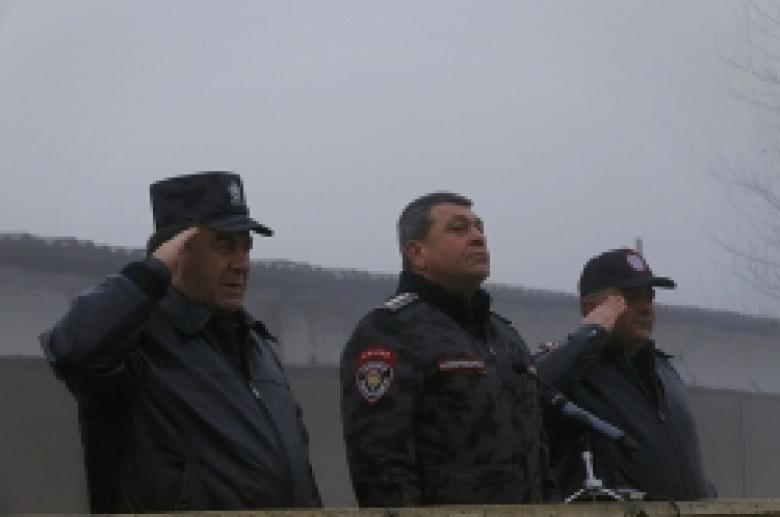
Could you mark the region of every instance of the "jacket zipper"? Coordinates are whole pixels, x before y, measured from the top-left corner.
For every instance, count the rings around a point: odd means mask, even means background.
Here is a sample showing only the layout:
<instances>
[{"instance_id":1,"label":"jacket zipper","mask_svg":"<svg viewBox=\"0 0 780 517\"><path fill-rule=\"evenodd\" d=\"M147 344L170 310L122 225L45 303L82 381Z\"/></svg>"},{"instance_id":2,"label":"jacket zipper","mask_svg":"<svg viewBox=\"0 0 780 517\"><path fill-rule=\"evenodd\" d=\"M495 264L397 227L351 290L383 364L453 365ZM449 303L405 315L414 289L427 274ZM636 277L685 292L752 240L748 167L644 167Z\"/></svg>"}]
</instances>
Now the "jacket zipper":
<instances>
[{"instance_id":1,"label":"jacket zipper","mask_svg":"<svg viewBox=\"0 0 780 517\"><path fill-rule=\"evenodd\" d=\"M278 424L274 419L267 407L261 392L254 382L254 378L247 351L245 355L246 370L248 375L246 381L249 389L256 401L258 406L264 414L278 439L281 446L288 479L290 480L290 486L289 499L292 505L295 503L295 481L290 463L291 458L287 451L287 447ZM254 333L250 331L247 337L249 343L247 349L254 346L259 351L261 360L266 360L265 351L260 343L255 343L254 339L264 339L261 337L257 337Z\"/></svg>"},{"instance_id":2,"label":"jacket zipper","mask_svg":"<svg viewBox=\"0 0 780 517\"><path fill-rule=\"evenodd\" d=\"M672 433L671 433L668 425L664 425L667 438L675 455L676 458L682 458L687 457L681 453L682 449L676 436ZM676 463L678 472L680 473L681 485L684 487L686 496L687 495L693 494L687 478L682 472L679 463ZM668 414L668 406L665 394L664 395L663 402Z\"/></svg>"},{"instance_id":3,"label":"jacket zipper","mask_svg":"<svg viewBox=\"0 0 780 517\"><path fill-rule=\"evenodd\" d=\"M666 393L661 394L657 389L657 402L653 399L652 394L648 392L647 388L642 381L639 374L631 361L623 354L622 359L627 365L632 373L633 380L639 387L643 395L651 404L655 409L655 417L659 421L668 445L673 458L677 458L681 457L679 450L667 424L667 416L662 409L667 408L666 399ZM678 463L675 460L675 465L680 485L684 487L686 493L690 493L687 481ZM657 376L657 371L653 370L652 374Z\"/></svg>"}]
</instances>

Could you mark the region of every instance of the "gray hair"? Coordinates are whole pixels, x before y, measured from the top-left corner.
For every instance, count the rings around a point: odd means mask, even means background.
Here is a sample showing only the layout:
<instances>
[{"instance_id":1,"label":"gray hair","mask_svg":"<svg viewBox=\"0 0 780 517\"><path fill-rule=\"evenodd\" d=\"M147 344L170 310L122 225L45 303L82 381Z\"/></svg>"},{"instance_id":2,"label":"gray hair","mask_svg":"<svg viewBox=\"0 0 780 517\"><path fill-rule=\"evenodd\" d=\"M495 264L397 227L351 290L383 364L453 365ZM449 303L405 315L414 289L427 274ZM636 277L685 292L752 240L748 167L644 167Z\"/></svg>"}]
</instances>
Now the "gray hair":
<instances>
[{"instance_id":1,"label":"gray hair","mask_svg":"<svg viewBox=\"0 0 780 517\"><path fill-rule=\"evenodd\" d=\"M408 270L409 264L404 254L404 247L409 241L425 239L431 226L430 211L434 206L447 203L465 207L472 207L473 201L461 195L449 192L434 192L422 196L409 203L401 213L397 225L399 248L402 258L403 268Z\"/></svg>"}]
</instances>

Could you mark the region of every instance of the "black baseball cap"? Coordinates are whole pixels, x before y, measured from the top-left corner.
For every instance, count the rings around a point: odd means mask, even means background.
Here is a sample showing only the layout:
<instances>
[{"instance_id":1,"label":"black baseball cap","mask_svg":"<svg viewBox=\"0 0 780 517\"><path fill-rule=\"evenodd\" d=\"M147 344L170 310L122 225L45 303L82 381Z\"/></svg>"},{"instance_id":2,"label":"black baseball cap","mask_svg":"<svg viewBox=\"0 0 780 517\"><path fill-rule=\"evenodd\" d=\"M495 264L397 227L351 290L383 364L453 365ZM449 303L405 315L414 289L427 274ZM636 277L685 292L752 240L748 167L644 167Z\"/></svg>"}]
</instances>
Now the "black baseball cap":
<instances>
[{"instance_id":1,"label":"black baseball cap","mask_svg":"<svg viewBox=\"0 0 780 517\"><path fill-rule=\"evenodd\" d=\"M273 232L270 228L256 221L249 216L249 210L246 203L242 181L238 174L231 172L214 171L183 175L165 179L152 184L150 188L150 193L155 231L183 223L200 224L218 231L234 232L241 231L253 231L265 236L272 236Z\"/></svg>"},{"instance_id":2,"label":"black baseball cap","mask_svg":"<svg viewBox=\"0 0 780 517\"><path fill-rule=\"evenodd\" d=\"M671 278L654 276L649 266L641 254L634 250L627 248L621 248L607 251L588 260L583 269L578 285L580 297L604 288L611 287L620 289L647 286L667 288L672 289L676 287L676 283Z\"/></svg>"}]
</instances>

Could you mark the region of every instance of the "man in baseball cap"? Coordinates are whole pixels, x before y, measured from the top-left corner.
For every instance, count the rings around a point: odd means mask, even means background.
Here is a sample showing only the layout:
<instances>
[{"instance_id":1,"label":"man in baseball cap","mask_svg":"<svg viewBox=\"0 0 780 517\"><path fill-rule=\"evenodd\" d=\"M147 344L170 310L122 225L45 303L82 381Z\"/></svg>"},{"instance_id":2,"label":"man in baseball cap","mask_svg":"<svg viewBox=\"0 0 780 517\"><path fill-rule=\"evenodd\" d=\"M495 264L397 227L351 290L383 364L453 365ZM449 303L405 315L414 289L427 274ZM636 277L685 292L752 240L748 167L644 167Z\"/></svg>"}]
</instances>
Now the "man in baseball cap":
<instances>
[{"instance_id":1,"label":"man in baseball cap","mask_svg":"<svg viewBox=\"0 0 780 517\"><path fill-rule=\"evenodd\" d=\"M594 433L589 434L551 413L546 418L552 464L565 497L582 486L585 473L580 454L581 437L586 434L593 449L595 473L610 488L631 488L646 493L649 499L693 500L715 495L704 477L699 438L687 398L686 387L670 362L671 356L659 350L651 338L655 315L654 300L656 287L671 289L677 286L671 278L655 275L641 254L631 249L621 248L604 252L588 260L583 269L579 281L580 307L583 318L580 325L559 347L549 350L536 361L539 374L573 402L624 431L637 447L629 449Z\"/></svg>"},{"instance_id":2,"label":"man in baseball cap","mask_svg":"<svg viewBox=\"0 0 780 517\"><path fill-rule=\"evenodd\" d=\"M580 295L584 296L601 289L612 287L620 289L631 289L649 286L673 289L677 286L671 278L654 276L650 268L640 254L631 249L624 248L607 251L587 261L582 272L578 286Z\"/></svg>"},{"instance_id":3,"label":"man in baseball cap","mask_svg":"<svg viewBox=\"0 0 780 517\"><path fill-rule=\"evenodd\" d=\"M79 296L61 320L41 336L41 345L57 376L64 381L78 401L92 511L96 513L122 513L320 506L320 499L309 460L306 432L275 350L276 338L242 307L250 268L249 254L252 244L250 232L271 236L271 230L250 217L240 176L226 172L207 172L167 178L150 186L155 231L148 244L148 259L127 264L119 273L106 277L97 287Z\"/></svg>"}]
</instances>

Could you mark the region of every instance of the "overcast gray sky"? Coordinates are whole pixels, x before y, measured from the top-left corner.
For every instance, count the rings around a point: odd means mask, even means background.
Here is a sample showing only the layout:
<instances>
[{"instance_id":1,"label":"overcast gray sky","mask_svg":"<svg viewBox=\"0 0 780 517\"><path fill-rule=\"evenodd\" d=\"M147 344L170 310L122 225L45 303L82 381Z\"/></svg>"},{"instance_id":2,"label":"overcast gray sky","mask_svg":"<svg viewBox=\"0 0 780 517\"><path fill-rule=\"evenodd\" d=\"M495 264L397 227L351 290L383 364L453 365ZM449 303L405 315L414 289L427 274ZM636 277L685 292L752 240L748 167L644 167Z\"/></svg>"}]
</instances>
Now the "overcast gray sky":
<instances>
[{"instance_id":1,"label":"overcast gray sky","mask_svg":"<svg viewBox=\"0 0 780 517\"><path fill-rule=\"evenodd\" d=\"M147 185L162 177L199 170L234 170L242 173L253 215L276 230L277 236L257 243L255 258L286 258L321 265L391 272L399 267L393 226L400 210L413 197L432 190L453 190L471 196L484 220L493 256L492 281L573 293L583 261L600 251L644 239L646 255L655 272L676 278L679 290L658 295L660 301L777 316L780 306L756 295L732 276L732 259L713 242L707 231L727 237L737 229L723 189L701 170L715 152L751 160L763 147L754 134L754 113L731 93L740 83L722 56L740 47L739 3L709 0L547 2L438 0L378 1L88 1L0 0L0 231L77 237L110 244L140 246L152 228Z\"/></svg>"}]
</instances>

